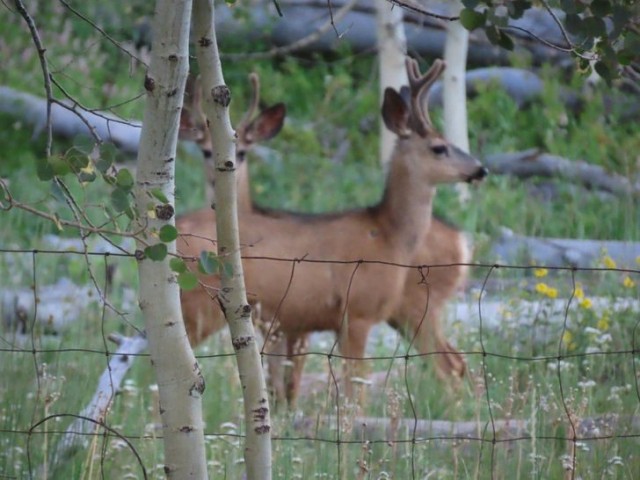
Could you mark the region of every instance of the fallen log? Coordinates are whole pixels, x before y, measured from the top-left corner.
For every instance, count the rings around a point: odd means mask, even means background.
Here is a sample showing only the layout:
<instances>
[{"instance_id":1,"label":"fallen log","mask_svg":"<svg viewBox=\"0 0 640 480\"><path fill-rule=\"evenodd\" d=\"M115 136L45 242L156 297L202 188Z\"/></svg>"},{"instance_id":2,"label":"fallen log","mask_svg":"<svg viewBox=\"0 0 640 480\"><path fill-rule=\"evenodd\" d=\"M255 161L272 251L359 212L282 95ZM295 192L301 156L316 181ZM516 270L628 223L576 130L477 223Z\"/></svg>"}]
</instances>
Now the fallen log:
<instances>
[{"instance_id":1,"label":"fallen log","mask_svg":"<svg viewBox=\"0 0 640 480\"><path fill-rule=\"evenodd\" d=\"M588 188L600 190L618 195L640 195L640 179L631 180L621 175L606 172L603 167L578 160L571 160L555 155L543 153L536 149L532 149L518 152L488 155L483 159L486 166L490 169L492 173L513 175L522 178L536 177L553 178L559 178L580 184Z\"/></svg>"},{"instance_id":2,"label":"fallen log","mask_svg":"<svg viewBox=\"0 0 640 480\"><path fill-rule=\"evenodd\" d=\"M483 442L493 443L494 439L499 444L508 444L517 441L535 438L537 432L532 432L532 427L539 431L540 424L532 424L531 420L511 419L485 419L481 421L455 421L402 418L356 417L342 422L341 429L341 440L346 441L388 441L403 442L422 441L439 442L444 447L453 444ZM636 436L640 435L640 417L635 415L606 414L599 416L573 420L576 431L575 441L602 439L625 435ZM338 427L338 417L331 415L305 417L294 419L293 426L295 430L310 438L318 438L318 432L327 431L335 431ZM563 435L558 432L558 438L570 442L574 442L568 418L563 426L567 432ZM344 423L348 423L350 431L344 431Z\"/></svg>"},{"instance_id":3,"label":"fallen log","mask_svg":"<svg viewBox=\"0 0 640 480\"><path fill-rule=\"evenodd\" d=\"M640 256L640 242L606 241L583 239L574 239L531 237L515 234L511 230L504 228L499 238L493 242L491 249L491 255L495 258L496 262L509 265L533 265L559 267L565 267L588 268L600 266L605 255L611 258L619 268L627 268L636 270L640 267L638 263Z\"/></svg>"},{"instance_id":4,"label":"fallen log","mask_svg":"<svg viewBox=\"0 0 640 480\"><path fill-rule=\"evenodd\" d=\"M234 39L241 38L269 45L286 46L300 41L322 27L349 0L333 0L328 8L327 2L320 0L280 0L278 4L282 17L278 13L274 2L256 2L239 15L236 6L222 5L216 17L216 23L223 45L225 38ZM371 51L377 49L375 7L372 2L361 0L339 21L335 22L335 29L330 29L310 42L306 42L299 52L332 52L346 43L354 51ZM518 28L509 31L516 41L516 49L528 52L534 63L553 61L571 64L571 58L567 52L544 44L525 32L529 32L551 44L567 47L562 31L551 15L543 8L531 8L518 20L511 19L509 24ZM409 52L431 57L442 56L446 34L446 21L419 13L404 10L404 24ZM483 31L477 30L470 33L468 58L471 65L489 65L508 64L511 53L490 43ZM431 1L422 1L420 6L429 12L446 17L451 14L449 2ZM563 12L557 11L559 17L563 16Z\"/></svg>"},{"instance_id":5,"label":"fallen log","mask_svg":"<svg viewBox=\"0 0 640 480\"><path fill-rule=\"evenodd\" d=\"M117 350L110 354L110 358L107 366L99 379L97 387L92 399L69 426L57 445L50 460L50 465L47 471L52 472L69 461L76 453L87 449L105 420L114 398L137 355L147 350L147 342L146 337L139 335L132 337L125 337L115 333L107 337L118 346Z\"/></svg>"},{"instance_id":6,"label":"fallen log","mask_svg":"<svg viewBox=\"0 0 640 480\"><path fill-rule=\"evenodd\" d=\"M141 128L141 122L122 119L108 112L93 112L64 100L65 107L56 103L51 105L51 122L53 134L60 137L71 139L79 135L98 135L101 140L112 142L122 151L129 154L137 154ZM33 128L33 138L37 138L45 129L47 119L46 114L47 101L43 98L4 86L0 86L0 112L8 114L25 123Z\"/></svg>"}]
</instances>

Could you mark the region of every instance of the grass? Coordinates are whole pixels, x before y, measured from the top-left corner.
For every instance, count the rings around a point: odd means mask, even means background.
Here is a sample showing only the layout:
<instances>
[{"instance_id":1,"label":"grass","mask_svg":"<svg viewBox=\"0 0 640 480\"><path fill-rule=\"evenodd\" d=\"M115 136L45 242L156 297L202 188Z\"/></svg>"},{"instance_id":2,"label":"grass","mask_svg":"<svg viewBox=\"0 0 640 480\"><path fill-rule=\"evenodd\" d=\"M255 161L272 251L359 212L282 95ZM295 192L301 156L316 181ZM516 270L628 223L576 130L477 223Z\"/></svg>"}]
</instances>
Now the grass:
<instances>
[{"instance_id":1,"label":"grass","mask_svg":"<svg viewBox=\"0 0 640 480\"><path fill-rule=\"evenodd\" d=\"M611 413L627 417L636 416L640 404L637 383L637 309L589 308L586 299L638 299L639 274L613 271L567 271L536 277L532 271L475 268L471 274L477 281L491 275L481 303L487 310L490 300L502 301L500 312L485 312L484 321L499 328L473 323L451 311L447 314L450 339L467 354L469 375L458 391L450 391L434 380L432 362L405 356L407 343L389 344L387 331L371 342L372 355L399 358L371 360L370 370L391 372L387 390L367 395L365 403L348 408L339 429L321 424L308 439L292 428L295 415L279 411L274 417L274 478L563 478L563 458L573 455L568 411L574 423ZM288 121L282 133L269 144L275 153L268 162L252 164L253 191L259 204L316 213L373 204L382 194L383 176L377 160L378 99L374 56L342 53L331 59L319 57L273 61L225 61L225 76L233 91L232 118L239 119L248 99L247 71L254 70L261 74L264 103L287 101ZM11 380L0 385L0 472L8 477L27 478L52 454L60 435L72 419L65 417L52 418L30 436L26 433L35 422L50 415L78 413L91 398L97 377L105 367L105 334L115 331L131 335L142 323L131 305L125 318L95 307L82 312L82 320L53 338L37 330L20 351L11 347L14 334L3 324L0 334L0 376ZM562 181L519 180L494 175L473 192L473 202L461 206L453 189L440 189L435 209L474 235L478 261L492 262L488 246L502 226L529 235L640 241L637 199L605 196ZM605 111L598 99L609 92L600 86L578 115L567 110L557 98L562 84L547 68L544 97L521 110L501 90L490 88L469 102L471 149L481 155L536 147L571 159L583 159L624 175L637 175L638 121L620 121L617 113ZM89 28L56 4L42 4L40 12L50 63L67 91L91 107L100 108L134 97L141 91L142 69L127 70L128 60ZM212 478L241 478L243 411L235 366L227 336L221 332L196 350L208 385L204 396L209 470ZM162 476L162 449L153 372L146 357L137 360L107 419L110 426L128 437L152 479ZM49 182L38 181L36 171L44 150L43 139L32 140L29 128L0 115L0 176L9 180L16 200L71 219L66 204ZM400 432L395 443L379 437L366 442L355 436L352 416L359 408L370 417L475 421L481 441L413 439L410 431ZM96 436L87 450L80 451L50 478L141 478L141 470L131 449L118 437ZM636 438L617 435L576 444L577 478L634 478L640 467ZM53 283L59 277L69 277L79 285L89 282L85 259L80 256L37 254L34 279L33 255L0 253L0 270L5 288ZM25 30L3 8L0 20L6 28L0 83L41 95L41 76ZM52 223L15 209L1 213L0 245L6 248L41 248L44 233L77 236L70 228L61 232ZM181 148L177 165L177 207L180 213L203 205L204 199L200 159ZM112 189L102 181L82 185L70 174L65 179L77 202L99 221ZM493 442L490 418L531 420L531 438ZM111 300L116 304L124 303L124 290L137 287L136 263L129 259L108 259L118 264ZM306 416L336 415L335 403L326 388L303 400L299 409ZM308 360L307 372L327 372L326 344L324 352ZM143 7L134 2L120 30L108 30L115 35L126 33ZM116 110L127 118L141 118L142 102L125 103ZM108 19L115 12L91 6L88 14ZM66 152L72 143L55 139L54 152ZM556 193L551 199L541 198L539 192L550 185ZM553 294L572 303L557 311ZM102 280L102 261L93 261L97 280ZM350 144L345 156L337 155L345 141ZM477 311L474 291L466 301ZM340 360L332 359L332 366L340 372Z\"/></svg>"}]
</instances>

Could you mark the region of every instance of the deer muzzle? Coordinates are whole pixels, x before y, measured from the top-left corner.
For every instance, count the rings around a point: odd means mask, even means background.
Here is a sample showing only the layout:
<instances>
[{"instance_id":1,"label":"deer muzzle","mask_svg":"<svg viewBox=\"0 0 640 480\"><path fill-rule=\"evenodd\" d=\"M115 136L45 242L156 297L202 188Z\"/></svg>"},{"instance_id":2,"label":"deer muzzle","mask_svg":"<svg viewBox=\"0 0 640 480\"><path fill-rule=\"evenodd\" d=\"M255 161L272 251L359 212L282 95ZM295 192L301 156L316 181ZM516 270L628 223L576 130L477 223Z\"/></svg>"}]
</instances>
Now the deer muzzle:
<instances>
[{"instance_id":1,"label":"deer muzzle","mask_svg":"<svg viewBox=\"0 0 640 480\"><path fill-rule=\"evenodd\" d=\"M479 182L483 179L488 175L489 171L486 167L482 166L481 166L473 173L466 179L467 183Z\"/></svg>"}]
</instances>

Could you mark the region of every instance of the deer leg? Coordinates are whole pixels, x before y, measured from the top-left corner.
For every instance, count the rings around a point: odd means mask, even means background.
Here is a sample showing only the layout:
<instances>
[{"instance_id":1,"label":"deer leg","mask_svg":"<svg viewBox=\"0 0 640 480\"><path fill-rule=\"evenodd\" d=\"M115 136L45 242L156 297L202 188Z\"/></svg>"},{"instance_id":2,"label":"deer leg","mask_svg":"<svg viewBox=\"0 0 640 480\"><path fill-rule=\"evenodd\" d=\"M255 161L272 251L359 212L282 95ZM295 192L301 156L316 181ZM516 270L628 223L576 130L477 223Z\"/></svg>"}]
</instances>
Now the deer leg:
<instances>
[{"instance_id":1,"label":"deer leg","mask_svg":"<svg viewBox=\"0 0 640 480\"><path fill-rule=\"evenodd\" d=\"M403 335L408 341L412 341L415 347L420 353L425 355L436 352L435 359L435 372L440 379L446 382L450 382L463 377L466 370L466 363L463 355L448 342L442 328L442 314L444 303L438 300L438 295L433 295L426 306L427 310L416 308L405 309L390 323L394 328L398 328Z\"/></svg>"},{"instance_id":2,"label":"deer leg","mask_svg":"<svg viewBox=\"0 0 640 480\"><path fill-rule=\"evenodd\" d=\"M363 319L350 319L346 331L339 333L339 344L342 355L346 358L345 367L345 394L348 399L355 400L354 389L354 378L364 378L366 374L366 368L364 364L365 348L369 333L373 323ZM364 399L361 396L360 400Z\"/></svg>"},{"instance_id":3,"label":"deer leg","mask_svg":"<svg viewBox=\"0 0 640 480\"><path fill-rule=\"evenodd\" d=\"M298 396L305 360L306 362L306 353L308 349L309 334L302 334L289 341L288 340L287 356L289 360L286 379L286 393L288 405L290 409L295 408Z\"/></svg>"}]
</instances>

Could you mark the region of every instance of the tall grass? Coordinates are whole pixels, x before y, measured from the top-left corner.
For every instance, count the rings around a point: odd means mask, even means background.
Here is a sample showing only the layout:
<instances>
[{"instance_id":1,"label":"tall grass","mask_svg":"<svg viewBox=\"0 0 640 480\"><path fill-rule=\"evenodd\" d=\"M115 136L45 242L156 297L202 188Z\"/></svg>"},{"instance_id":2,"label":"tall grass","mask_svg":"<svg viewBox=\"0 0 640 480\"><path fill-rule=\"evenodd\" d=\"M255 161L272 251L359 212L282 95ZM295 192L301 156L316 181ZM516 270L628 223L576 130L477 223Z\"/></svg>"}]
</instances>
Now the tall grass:
<instances>
[{"instance_id":1,"label":"tall grass","mask_svg":"<svg viewBox=\"0 0 640 480\"><path fill-rule=\"evenodd\" d=\"M390 372L385 389L370 392L360 403L341 410L341 425L326 425L325 416L337 413L328 365L340 373L340 358L326 358L333 339L317 340L306 370L329 378L322 389L306 393L296 413L277 412L273 419L275 478L563 478L568 458L577 457L576 478L634 478L640 469L636 438L603 434L604 439L571 443L571 424L613 412L625 419L637 414L637 309L589 308L585 299L638 299L638 274L614 272L567 272L542 278L525 271L492 270L488 289L468 295L471 311L494 299L504 303L496 319L500 327L483 327L448 311L448 327L453 343L467 353L469 376L456 391L435 380L431 358L420 359L387 329L380 329L369 347L370 355L387 357L370 361L370 370ZM312 212L332 211L373 204L382 196L384 177L377 159L378 105L375 57L344 52L331 59L316 57L273 61L237 60L225 62L225 76L233 91L232 116L239 119L249 98L247 72L256 70L262 78L262 96L266 105L285 100L289 115L283 132L268 144L272 151L265 162L252 160L252 189L260 205ZM134 306L128 305L125 317L100 307L83 312L82 320L53 338L40 331L21 340L3 323L0 335L0 435L0 472L10 478L36 476L72 419L55 416L29 435L32 424L50 415L78 413L92 396L96 379L107 364L105 335L113 331L132 335L142 324ZM577 115L558 100L564 82L549 68L543 70L545 94L526 108L520 108L502 91L490 87L468 103L472 150L479 155L533 148L598 164L623 175L637 175L638 125L604 109L602 96L612 93L601 85ZM607 239L640 240L637 199L612 197L561 181L520 180L494 175L472 193L474 201L461 205L453 189L441 188L434 209L473 234L478 260L492 262L488 247L503 226L527 235ZM115 110L126 118L141 118L141 102L121 103L142 91L143 68L127 69L128 60L89 28L55 4L41 4L48 58L68 92L92 108L123 104ZM241 394L228 337L221 332L196 349L207 384L204 398L209 468L212 478L241 478L243 451ZM146 356L137 359L105 422L129 440L152 478L163 476L161 431L153 373ZM36 165L45 152L42 137L32 140L30 129L11 118L0 115L0 175L8 180L15 199L51 213L69 217L67 206L49 183L37 180ZM141 471L132 451L122 439L99 431L88 449L80 451L51 478L141 478ZM354 438L354 417L359 412L373 417L475 421L479 440L413 438L410 428L390 438ZM44 285L64 276L80 284L89 282L83 257L37 255L37 278L33 278L31 257L0 253L2 287ZM3 8L0 12L6 51L0 82L42 95L38 62L23 28ZM46 232L73 236L77 233L15 209L1 212L0 244L6 248L39 248ZM177 208L181 213L204 205L201 158L182 147L177 164ZM100 182L84 186L68 175L65 180L79 203L97 217L108 200L109 188ZM121 259L109 297L115 305L123 305L125 290L136 286L135 262ZM524 439L494 439L490 419L530 420L532 427ZM318 422L311 439L292 427L300 415ZM574 299L559 315L550 298L555 287L558 298ZM72 142L55 139L54 152L64 153ZM144 8L133 1L125 26ZM107 20L113 12L90 5L91 12ZM471 276L482 280L489 271L476 267ZM524 329L520 323L533 317L533 324ZM569 83L576 87L581 80L577 75ZM113 22L107 31L118 34Z\"/></svg>"}]
</instances>

